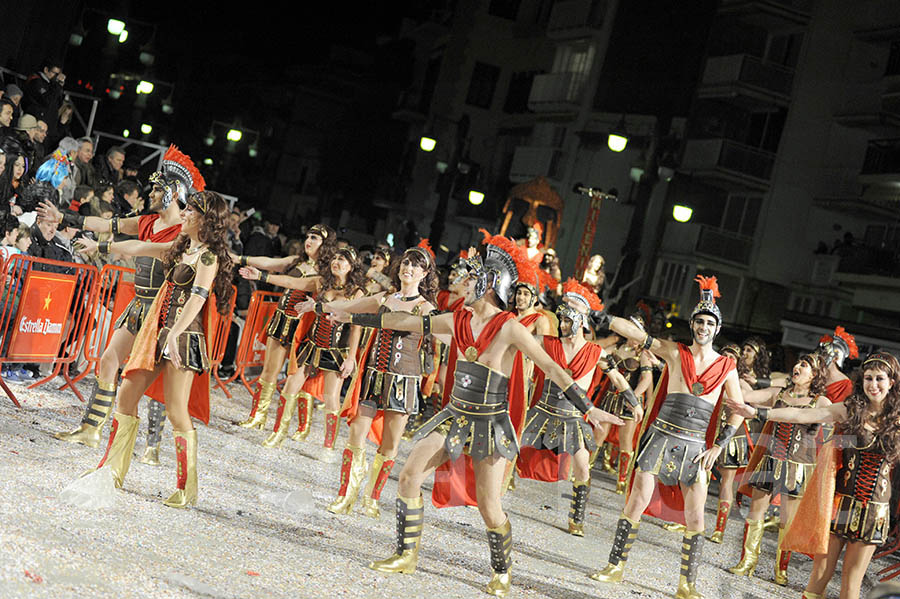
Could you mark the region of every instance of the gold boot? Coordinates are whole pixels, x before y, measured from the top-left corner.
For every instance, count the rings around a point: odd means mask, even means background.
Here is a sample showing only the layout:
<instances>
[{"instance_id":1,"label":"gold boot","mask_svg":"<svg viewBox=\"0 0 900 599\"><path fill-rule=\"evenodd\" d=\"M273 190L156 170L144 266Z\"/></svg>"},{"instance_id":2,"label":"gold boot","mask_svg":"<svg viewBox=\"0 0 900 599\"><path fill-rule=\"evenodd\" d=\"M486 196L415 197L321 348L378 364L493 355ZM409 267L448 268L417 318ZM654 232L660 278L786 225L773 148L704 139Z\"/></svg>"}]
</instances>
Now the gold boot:
<instances>
[{"instance_id":1,"label":"gold boot","mask_svg":"<svg viewBox=\"0 0 900 599\"><path fill-rule=\"evenodd\" d=\"M627 485L627 475L633 453L624 452L620 452L619 459L618 478L615 492L620 495L625 493Z\"/></svg>"},{"instance_id":2,"label":"gold boot","mask_svg":"<svg viewBox=\"0 0 900 599\"><path fill-rule=\"evenodd\" d=\"M751 577L757 565L760 551L760 546L764 529L764 525L763 521L751 520L747 519L745 526L743 549L742 557L738 565L728 569L731 573L749 577Z\"/></svg>"},{"instance_id":3,"label":"gold boot","mask_svg":"<svg viewBox=\"0 0 900 599\"><path fill-rule=\"evenodd\" d=\"M613 544L610 552L608 565L601 570L591 574L590 578L601 582L616 583L621 581L623 577L625 564L631 547L636 537L640 521L634 521L630 519L623 513L618 521Z\"/></svg>"},{"instance_id":4,"label":"gold boot","mask_svg":"<svg viewBox=\"0 0 900 599\"><path fill-rule=\"evenodd\" d=\"M295 406L297 405L297 399L299 394L292 395L282 394L279 412L279 419L275 430L261 445L268 448L276 448L280 446L286 437Z\"/></svg>"},{"instance_id":5,"label":"gold boot","mask_svg":"<svg viewBox=\"0 0 900 599\"><path fill-rule=\"evenodd\" d=\"M823 599L825 595L824 594L814 593L805 589L802 594L801 599Z\"/></svg>"},{"instance_id":6,"label":"gold boot","mask_svg":"<svg viewBox=\"0 0 900 599\"><path fill-rule=\"evenodd\" d=\"M780 549L787 529L783 527L779 529L778 544L776 554L774 580L775 583L781 586L785 586L788 582L787 573L788 566L793 552Z\"/></svg>"},{"instance_id":7,"label":"gold boot","mask_svg":"<svg viewBox=\"0 0 900 599\"><path fill-rule=\"evenodd\" d=\"M587 499L590 489L590 481L580 481L576 480L573 484L573 495L570 508L568 523L568 532L575 536L584 537L584 523Z\"/></svg>"},{"instance_id":8,"label":"gold boot","mask_svg":"<svg viewBox=\"0 0 900 599\"><path fill-rule=\"evenodd\" d=\"M97 469L106 466L111 468L116 488L121 488L131 462L139 422L138 418L116 412L114 416L110 437L106 452L98 465Z\"/></svg>"},{"instance_id":9,"label":"gold boot","mask_svg":"<svg viewBox=\"0 0 900 599\"><path fill-rule=\"evenodd\" d=\"M674 598L679 599L703 599L703 595L696 590L695 583L697 577L698 569L701 557L703 536L701 531L686 531L682 539L681 571L678 588Z\"/></svg>"},{"instance_id":10,"label":"gold boot","mask_svg":"<svg viewBox=\"0 0 900 599\"><path fill-rule=\"evenodd\" d=\"M98 378L95 385L94 390L86 408L81 425L75 430L71 432L61 432L54 435L57 439L72 443L79 443L92 448L99 447L102 430L112 411L116 394L116 384L102 381Z\"/></svg>"},{"instance_id":11,"label":"gold boot","mask_svg":"<svg viewBox=\"0 0 900 599\"><path fill-rule=\"evenodd\" d=\"M663 523L662 528L667 531L672 532L682 533L686 532L686 526L683 524L672 522L668 522L664 524Z\"/></svg>"},{"instance_id":12,"label":"gold boot","mask_svg":"<svg viewBox=\"0 0 900 599\"><path fill-rule=\"evenodd\" d=\"M167 507L183 508L196 503L198 492L196 463L197 457L197 433L196 429L186 432L174 431L177 469L177 489L164 503Z\"/></svg>"},{"instance_id":13,"label":"gold boot","mask_svg":"<svg viewBox=\"0 0 900 599\"><path fill-rule=\"evenodd\" d=\"M487 529L487 533L491 556L492 575L491 579L484 589L486 593L499 597L505 597L509 594L511 586L510 571L512 561L511 556L512 535L510 523L508 517L505 523L499 527Z\"/></svg>"},{"instance_id":14,"label":"gold boot","mask_svg":"<svg viewBox=\"0 0 900 599\"><path fill-rule=\"evenodd\" d=\"M413 573L416 568L424 519L424 504L422 495L416 498L405 498L398 496L396 500L397 520L397 547L395 554L385 559L371 562L368 566L374 570L387 573Z\"/></svg>"},{"instance_id":15,"label":"gold boot","mask_svg":"<svg viewBox=\"0 0 900 599\"><path fill-rule=\"evenodd\" d=\"M708 539L711 542L719 544L722 542L731 507L730 502L719 500L718 503L716 527L714 531Z\"/></svg>"},{"instance_id":16,"label":"gold boot","mask_svg":"<svg viewBox=\"0 0 900 599\"><path fill-rule=\"evenodd\" d=\"M263 381L260 377L259 382L259 390L254 402L253 408L248 419L239 423L239 426L251 429L261 429L265 428L269 407L277 387L275 382L271 382Z\"/></svg>"},{"instance_id":17,"label":"gold boot","mask_svg":"<svg viewBox=\"0 0 900 599\"><path fill-rule=\"evenodd\" d=\"M349 514L358 497L360 487L367 468L365 452L364 448L348 445L344 450L340 478L340 486L337 498L327 507L327 511L336 514Z\"/></svg>"},{"instance_id":18,"label":"gold boot","mask_svg":"<svg viewBox=\"0 0 900 599\"><path fill-rule=\"evenodd\" d=\"M365 515L375 519L380 518L380 510L378 504L378 500L386 482L395 463L393 459L387 459L379 451L375 456L370 470L368 482L364 494Z\"/></svg>"},{"instance_id":19,"label":"gold boot","mask_svg":"<svg viewBox=\"0 0 900 599\"><path fill-rule=\"evenodd\" d=\"M145 464L155 466L159 466L159 448L162 436L162 430L164 425L166 414L165 405L153 400L148 403L148 426L147 445L144 453L138 462Z\"/></svg>"},{"instance_id":20,"label":"gold boot","mask_svg":"<svg viewBox=\"0 0 900 599\"><path fill-rule=\"evenodd\" d=\"M602 469L607 472L612 474L616 474L617 470L612 461L612 445L609 443L605 443L603 450L603 457L601 465Z\"/></svg>"},{"instance_id":21,"label":"gold boot","mask_svg":"<svg viewBox=\"0 0 900 599\"><path fill-rule=\"evenodd\" d=\"M338 432L338 427L340 419L339 411L325 411L325 432L324 434L323 449L333 451Z\"/></svg>"},{"instance_id":22,"label":"gold boot","mask_svg":"<svg viewBox=\"0 0 900 599\"><path fill-rule=\"evenodd\" d=\"M292 435L291 439L295 441L303 441L308 437L311 427L311 423L314 400L313 396L307 392L301 390L298 399L298 430Z\"/></svg>"}]
</instances>

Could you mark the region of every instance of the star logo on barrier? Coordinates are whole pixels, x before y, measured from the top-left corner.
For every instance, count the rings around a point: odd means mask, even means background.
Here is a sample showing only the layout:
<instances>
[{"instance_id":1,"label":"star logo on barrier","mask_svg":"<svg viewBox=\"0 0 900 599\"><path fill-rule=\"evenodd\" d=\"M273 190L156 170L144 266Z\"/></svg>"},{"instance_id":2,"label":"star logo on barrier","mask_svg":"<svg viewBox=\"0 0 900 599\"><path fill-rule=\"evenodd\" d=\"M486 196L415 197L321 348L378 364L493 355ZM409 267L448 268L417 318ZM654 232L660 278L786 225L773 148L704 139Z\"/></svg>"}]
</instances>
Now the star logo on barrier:
<instances>
[{"instance_id":1,"label":"star logo on barrier","mask_svg":"<svg viewBox=\"0 0 900 599\"><path fill-rule=\"evenodd\" d=\"M47 296L43 299L44 304L44 308L45 310L49 309L52 299L50 292L48 290L48 292Z\"/></svg>"}]
</instances>

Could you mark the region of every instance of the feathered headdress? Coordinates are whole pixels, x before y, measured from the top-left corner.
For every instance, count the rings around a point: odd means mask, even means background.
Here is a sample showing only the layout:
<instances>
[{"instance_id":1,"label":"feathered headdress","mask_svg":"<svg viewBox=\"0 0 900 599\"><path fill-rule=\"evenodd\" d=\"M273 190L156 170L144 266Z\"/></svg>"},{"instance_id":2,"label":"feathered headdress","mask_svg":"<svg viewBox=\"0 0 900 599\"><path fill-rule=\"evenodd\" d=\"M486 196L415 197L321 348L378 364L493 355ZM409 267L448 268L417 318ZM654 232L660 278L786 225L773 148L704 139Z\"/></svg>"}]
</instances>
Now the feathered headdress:
<instances>
[{"instance_id":1,"label":"feathered headdress","mask_svg":"<svg viewBox=\"0 0 900 599\"><path fill-rule=\"evenodd\" d=\"M837 357L838 366L842 366L844 358L856 359L859 355L859 351L854 337L841 326L837 326L832 335L824 335L820 340L820 347L824 352L829 362ZM836 355L838 351L842 355Z\"/></svg>"},{"instance_id":2,"label":"feathered headdress","mask_svg":"<svg viewBox=\"0 0 900 599\"><path fill-rule=\"evenodd\" d=\"M472 264L469 274L477 277L475 289L475 299L482 297L489 289L493 289L503 308L508 306L511 292L519 278L520 273L526 272L530 265L526 252L512 240L500 235L492 235L484 229L479 229L484 237L485 255L480 267L476 263L481 259L477 257L468 258L468 262Z\"/></svg>"},{"instance_id":3,"label":"feathered headdress","mask_svg":"<svg viewBox=\"0 0 900 599\"><path fill-rule=\"evenodd\" d=\"M567 297L581 301L585 306L591 310L600 311L604 307L601 300L592 290L570 277L563 285L563 297Z\"/></svg>"},{"instance_id":4,"label":"feathered headdress","mask_svg":"<svg viewBox=\"0 0 900 599\"><path fill-rule=\"evenodd\" d=\"M178 189L183 200L187 199L187 194L194 190L198 192L205 190L205 181L189 156L183 153L174 145L170 145L163 157L161 169L151 174L149 178L150 182L163 188L166 193L162 203L167 207L171 201L175 190Z\"/></svg>"},{"instance_id":5,"label":"feathered headdress","mask_svg":"<svg viewBox=\"0 0 900 599\"><path fill-rule=\"evenodd\" d=\"M542 293L549 289L556 289L560 282L556 279L545 270L540 268L535 268L538 276L539 290Z\"/></svg>"},{"instance_id":6,"label":"feathered headdress","mask_svg":"<svg viewBox=\"0 0 900 599\"><path fill-rule=\"evenodd\" d=\"M717 322L717 330L722 326L722 315L720 310L716 303L716 298L721 297L718 286L716 277L707 277L698 274L695 280L699 285L700 289L700 301L695 307L691 314L691 320L699 314L708 314L714 317Z\"/></svg>"}]
</instances>

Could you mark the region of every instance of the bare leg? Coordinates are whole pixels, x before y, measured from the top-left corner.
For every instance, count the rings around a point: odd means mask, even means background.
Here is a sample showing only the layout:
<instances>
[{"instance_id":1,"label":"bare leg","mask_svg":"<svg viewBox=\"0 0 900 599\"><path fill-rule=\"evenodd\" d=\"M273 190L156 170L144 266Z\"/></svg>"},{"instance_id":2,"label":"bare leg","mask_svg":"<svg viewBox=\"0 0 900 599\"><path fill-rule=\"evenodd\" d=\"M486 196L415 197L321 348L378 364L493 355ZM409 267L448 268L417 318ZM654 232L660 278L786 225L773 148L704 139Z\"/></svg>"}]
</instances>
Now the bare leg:
<instances>
[{"instance_id":1,"label":"bare leg","mask_svg":"<svg viewBox=\"0 0 900 599\"><path fill-rule=\"evenodd\" d=\"M876 549L874 545L857 542L848 543L844 558L842 572L840 599L858 599L860 595L861 585L867 568Z\"/></svg>"},{"instance_id":2,"label":"bare leg","mask_svg":"<svg viewBox=\"0 0 900 599\"><path fill-rule=\"evenodd\" d=\"M719 500L727 502L731 505L734 501L735 495L733 486L737 471L736 469L728 469L720 468L719 471L720 475Z\"/></svg>"},{"instance_id":3,"label":"bare leg","mask_svg":"<svg viewBox=\"0 0 900 599\"><path fill-rule=\"evenodd\" d=\"M685 523L688 531L702 532L705 528L704 511L708 490L708 486L705 475L701 481L701 476L698 474L698 481L689 486L682 484L680 485L684 498L684 513Z\"/></svg>"},{"instance_id":4,"label":"bare leg","mask_svg":"<svg viewBox=\"0 0 900 599\"><path fill-rule=\"evenodd\" d=\"M172 425L174 431L183 432L193 431L194 427L188 412L188 402L190 394L191 385L195 376L193 371L177 368L169 361L165 361L164 380L164 387L168 419Z\"/></svg>"},{"instance_id":5,"label":"bare leg","mask_svg":"<svg viewBox=\"0 0 900 599\"><path fill-rule=\"evenodd\" d=\"M588 481L590 478L590 465L589 467L590 453L585 449L583 448L578 450L573 457L575 479L578 481Z\"/></svg>"},{"instance_id":6,"label":"bare leg","mask_svg":"<svg viewBox=\"0 0 900 599\"><path fill-rule=\"evenodd\" d=\"M752 492L751 504L748 516L748 520L760 521L764 518L771 501L771 494L762 491L758 489L754 488Z\"/></svg>"},{"instance_id":7,"label":"bare leg","mask_svg":"<svg viewBox=\"0 0 900 599\"><path fill-rule=\"evenodd\" d=\"M101 356L99 363L99 372L98 376L101 380L109 382L115 382L118 374L118 370L125 362L131 351L134 342L135 336L129 332L126 328L119 328L114 331L110 338L109 344Z\"/></svg>"},{"instance_id":8,"label":"bare leg","mask_svg":"<svg viewBox=\"0 0 900 599\"><path fill-rule=\"evenodd\" d=\"M375 411L368 407L364 406L359 406L357 414L353 421L350 424L350 430L349 434L348 445L356 447L364 447L365 441L375 415Z\"/></svg>"},{"instance_id":9,"label":"bare leg","mask_svg":"<svg viewBox=\"0 0 900 599\"><path fill-rule=\"evenodd\" d=\"M384 426L382 442L380 446L379 451L386 459L393 459L397 454L399 449L399 445L409 417L408 415L400 412L385 411L384 416Z\"/></svg>"},{"instance_id":10,"label":"bare leg","mask_svg":"<svg viewBox=\"0 0 900 599\"><path fill-rule=\"evenodd\" d=\"M835 571L837 563L845 544L844 540L832 534L829 539L828 550L827 554L814 556L813 564L810 579L807 585L806 590L816 594L823 595L827 586ZM847 568L846 562L844 567Z\"/></svg>"},{"instance_id":11,"label":"bare leg","mask_svg":"<svg viewBox=\"0 0 900 599\"><path fill-rule=\"evenodd\" d=\"M444 447L445 436L438 432L433 432L414 445L399 476L398 495L405 498L417 498L421 493L421 487L427 477L442 463L448 458Z\"/></svg>"},{"instance_id":12,"label":"bare leg","mask_svg":"<svg viewBox=\"0 0 900 599\"><path fill-rule=\"evenodd\" d=\"M656 476L640 470L636 470L633 485L624 510L623 512L626 517L633 521L638 522L651 500L656 483Z\"/></svg>"},{"instance_id":13,"label":"bare leg","mask_svg":"<svg viewBox=\"0 0 900 599\"><path fill-rule=\"evenodd\" d=\"M507 460L497 453L489 457L473 463L476 479L476 496L478 503L478 508L485 523L488 528L498 528L506 522L506 515L502 509L501 498L501 491Z\"/></svg>"},{"instance_id":14,"label":"bare leg","mask_svg":"<svg viewBox=\"0 0 900 599\"><path fill-rule=\"evenodd\" d=\"M639 423L635 420L625 420L625 424L619 429L619 440L620 452L624 452L629 454L633 454L633 441L634 435Z\"/></svg>"},{"instance_id":15,"label":"bare leg","mask_svg":"<svg viewBox=\"0 0 900 599\"><path fill-rule=\"evenodd\" d=\"M611 424L607 423L603 423L597 427L593 427L593 432L594 440L597 445L599 450L608 435L610 430Z\"/></svg>"},{"instance_id":16,"label":"bare leg","mask_svg":"<svg viewBox=\"0 0 900 599\"><path fill-rule=\"evenodd\" d=\"M266 348L263 368L260 376L260 380L271 383L276 381L278 373L281 369L287 354L287 349L283 346L274 338L268 337L266 343Z\"/></svg>"},{"instance_id":17,"label":"bare leg","mask_svg":"<svg viewBox=\"0 0 900 599\"><path fill-rule=\"evenodd\" d=\"M117 394L117 412L131 416L136 418L138 413L138 405L144 393L162 371L163 365L158 365L154 370L150 371L141 370L133 372L126 378L124 378Z\"/></svg>"},{"instance_id":18,"label":"bare leg","mask_svg":"<svg viewBox=\"0 0 900 599\"><path fill-rule=\"evenodd\" d=\"M283 391L283 395L295 396L300 391L307 378L305 367L301 366L295 373L287 378L284 384Z\"/></svg>"}]
</instances>

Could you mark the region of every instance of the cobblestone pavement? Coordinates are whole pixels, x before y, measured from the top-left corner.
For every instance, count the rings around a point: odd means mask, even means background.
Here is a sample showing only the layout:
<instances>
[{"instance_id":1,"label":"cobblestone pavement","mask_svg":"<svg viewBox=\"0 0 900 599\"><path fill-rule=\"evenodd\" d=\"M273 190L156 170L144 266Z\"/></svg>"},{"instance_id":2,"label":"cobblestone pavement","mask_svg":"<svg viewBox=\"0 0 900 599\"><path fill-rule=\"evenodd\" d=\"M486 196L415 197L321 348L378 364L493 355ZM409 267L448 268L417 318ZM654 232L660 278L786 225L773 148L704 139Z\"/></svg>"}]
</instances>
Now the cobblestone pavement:
<instances>
[{"instance_id":1,"label":"cobblestone pavement","mask_svg":"<svg viewBox=\"0 0 900 599\"><path fill-rule=\"evenodd\" d=\"M250 397L244 389L232 384L230 400L217 390L213 396L210 426L199 426L199 502L195 509L174 510L160 503L175 488L174 453L170 427L165 428L159 468L138 463L146 438L145 401L141 406L142 421L131 468L112 508L90 511L73 507L57 499L66 484L99 461L104 451L57 441L51 434L76 427L84 406L69 392L56 392L47 385L35 390L14 386L23 407L17 410L4 396L0 403L0 597L161 597L433 597L478 597L491 572L485 532L477 510L469 508L433 509L426 490L426 517L418 570L412 575L383 575L367 568L368 562L393 552L395 479L410 445L404 442L398 464L382 495L382 518L376 521L359 514L335 517L324 509L336 493L339 464L317 460L324 429L320 411L314 413L313 431L305 442L286 441L280 449L266 449L259 445L268 432L246 430L233 424L247 416ZM680 537L647 518L632 550L624 582L610 587L590 580L587 575L605 564L623 498L613 492L614 482L608 475L595 473L583 539L564 532L571 486L522 480L504 500L513 528L513 597L565 599L667 597L673 594L678 581ZM698 585L707 598L799 598L812 564L804 555L793 558L786 588L771 583L776 536L767 532L757 576L748 580L725 571L740 558L741 519L733 515L723 545L705 544ZM291 490L312 499L306 509L288 510L274 502ZM707 528L714 526L715 497L707 505ZM836 598L839 590L837 575L828 591ZM342 425L338 448L342 447L348 430ZM875 581L873 563L864 591Z\"/></svg>"}]
</instances>

